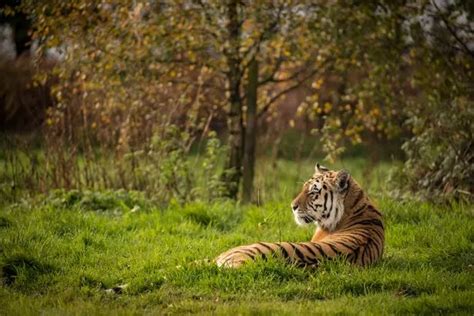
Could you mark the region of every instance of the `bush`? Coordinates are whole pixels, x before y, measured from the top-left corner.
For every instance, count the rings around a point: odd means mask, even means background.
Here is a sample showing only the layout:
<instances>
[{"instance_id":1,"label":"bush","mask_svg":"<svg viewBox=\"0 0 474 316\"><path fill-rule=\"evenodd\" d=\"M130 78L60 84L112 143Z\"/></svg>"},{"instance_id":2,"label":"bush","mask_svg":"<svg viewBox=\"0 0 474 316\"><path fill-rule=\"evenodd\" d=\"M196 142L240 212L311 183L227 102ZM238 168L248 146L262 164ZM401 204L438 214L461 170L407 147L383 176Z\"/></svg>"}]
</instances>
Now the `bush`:
<instances>
[{"instance_id":1,"label":"bush","mask_svg":"<svg viewBox=\"0 0 474 316\"><path fill-rule=\"evenodd\" d=\"M413 128L414 136L403 144L403 148L408 158L403 169L404 177L410 190L431 199L437 199L451 197L466 199L473 199L474 189L474 145L473 141L474 131L474 107L467 100L459 98L449 102L438 102L427 105L424 115L416 115L409 119L409 123Z\"/></svg>"}]
</instances>

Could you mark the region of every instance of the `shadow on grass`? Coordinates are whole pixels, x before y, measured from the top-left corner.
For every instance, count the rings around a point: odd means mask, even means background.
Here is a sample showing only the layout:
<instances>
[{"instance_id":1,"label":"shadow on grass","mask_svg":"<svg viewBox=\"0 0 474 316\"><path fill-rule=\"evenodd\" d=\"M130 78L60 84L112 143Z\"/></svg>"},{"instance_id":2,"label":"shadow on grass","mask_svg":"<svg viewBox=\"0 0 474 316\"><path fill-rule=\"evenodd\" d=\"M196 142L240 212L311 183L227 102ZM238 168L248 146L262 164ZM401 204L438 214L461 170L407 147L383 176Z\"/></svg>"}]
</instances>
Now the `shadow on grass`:
<instances>
[{"instance_id":1,"label":"shadow on grass","mask_svg":"<svg viewBox=\"0 0 474 316\"><path fill-rule=\"evenodd\" d=\"M232 231L242 220L241 214L236 212L230 213L218 214L204 210L200 209L194 210L188 210L184 212L184 217L189 220L199 225L204 228L212 227L222 232Z\"/></svg>"},{"instance_id":2,"label":"shadow on grass","mask_svg":"<svg viewBox=\"0 0 474 316\"><path fill-rule=\"evenodd\" d=\"M44 274L51 273L54 271L53 267L51 265L43 263L39 261L34 258L23 255L18 255L4 260L1 264L1 277L2 283L8 286L19 285L19 286L32 284L39 276Z\"/></svg>"},{"instance_id":3,"label":"shadow on grass","mask_svg":"<svg viewBox=\"0 0 474 316\"><path fill-rule=\"evenodd\" d=\"M447 251L441 254L430 256L429 261L432 266L440 270L456 273L467 271L474 273L474 268L471 266L474 261L474 254L472 250L466 249L455 249L457 250Z\"/></svg>"},{"instance_id":4,"label":"shadow on grass","mask_svg":"<svg viewBox=\"0 0 474 316\"><path fill-rule=\"evenodd\" d=\"M440 252L438 251L425 258L420 258L412 259L397 257L392 257L384 258L380 263L386 268L394 272L411 271L421 270L427 267L431 268L439 272L447 272L456 273L473 271L472 266L468 266L474 261L474 253L468 249L459 248L457 249L453 249Z\"/></svg>"},{"instance_id":5,"label":"shadow on grass","mask_svg":"<svg viewBox=\"0 0 474 316\"><path fill-rule=\"evenodd\" d=\"M8 219L4 217L0 217L0 228L7 228L11 226L12 226L12 222Z\"/></svg>"},{"instance_id":6,"label":"shadow on grass","mask_svg":"<svg viewBox=\"0 0 474 316\"><path fill-rule=\"evenodd\" d=\"M434 287L426 286L416 286L408 282L398 281L400 280L392 281L383 281L361 280L353 280L345 283L342 287L342 293L346 294L350 294L353 296L363 296L375 293L388 292L392 292L395 296L402 297L417 297L423 294L432 294L436 291Z\"/></svg>"}]
</instances>

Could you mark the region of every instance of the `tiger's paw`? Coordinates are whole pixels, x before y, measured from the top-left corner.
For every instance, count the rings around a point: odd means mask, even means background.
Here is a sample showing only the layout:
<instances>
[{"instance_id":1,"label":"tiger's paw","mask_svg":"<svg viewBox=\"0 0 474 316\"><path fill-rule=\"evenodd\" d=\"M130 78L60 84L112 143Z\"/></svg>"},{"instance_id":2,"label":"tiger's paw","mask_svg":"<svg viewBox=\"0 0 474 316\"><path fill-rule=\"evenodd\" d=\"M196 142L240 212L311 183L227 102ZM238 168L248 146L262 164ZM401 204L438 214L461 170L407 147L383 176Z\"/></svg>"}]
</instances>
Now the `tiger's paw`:
<instances>
[{"instance_id":1,"label":"tiger's paw","mask_svg":"<svg viewBox=\"0 0 474 316\"><path fill-rule=\"evenodd\" d=\"M224 253L219 256L215 259L215 261L218 267L229 268L238 268L244 264L245 262L249 260L248 256L241 253L231 252L229 253Z\"/></svg>"}]
</instances>

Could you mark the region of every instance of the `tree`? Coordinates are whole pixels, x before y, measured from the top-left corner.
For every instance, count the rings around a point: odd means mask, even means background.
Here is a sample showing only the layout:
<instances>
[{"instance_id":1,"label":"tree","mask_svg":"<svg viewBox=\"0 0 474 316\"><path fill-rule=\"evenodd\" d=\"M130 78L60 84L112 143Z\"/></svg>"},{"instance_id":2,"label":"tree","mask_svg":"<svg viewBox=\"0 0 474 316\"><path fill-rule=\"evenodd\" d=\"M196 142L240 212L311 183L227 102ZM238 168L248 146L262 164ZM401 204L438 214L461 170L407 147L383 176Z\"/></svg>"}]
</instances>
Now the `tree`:
<instances>
[{"instance_id":1,"label":"tree","mask_svg":"<svg viewBox=\"0 0 474 316\"><path fill-rule=\"evenodd\" d=\"M259 76L258 75L259 65L257 60L254 57L250 62L248 69L248 77L246 90L247 94L246 124L245 135L245 144L243 162L244 171L243 176L243 200L246 202L251 201L253 190L253 182L254 176L257 135L257 126L258 122L257 111L257 97Z\"/></svg>"},{"instance_id":2,"label":"tree","mask_svg":"<svg viewBox=\"0 0 474 316\"><path fill-rule=\"evenodd\" d=\"M219 76L226 82L226 102L228 106L229 153L227 158L224 179L227 184L229 196L236 199L243 171L244 177L244 200L249 201L253 190L253 176L257 123L269 111L274 103L287 93L298 87L322 70L316 62L314 50L305 40L306 23L314 14L315 10L311 2L293 1L261 1L253 2L231 1L183 1L178 7L180 11L191 12L184 15L188 18L197 12L197 16L191 18L194 22L192 32L183 30L190 38L185 42L192 45L183 48L182 55L198 52L197 62L204 61ZM177 16L183 13L174 11L172 15Z\"/></svg>"},{"instance_id":3,"label":"tree","mask_svg":"<svg viewBox=\"0 0 474 316\"><path fill-rule=\"evenodd\" d=\"M14 12L20 6L21 2L20 0L4 0L0 5L0 27L4 24L8 25L12 28L13 32L13 37L15 45L16 56L20 56L24 52L28 52L30 48L31 43L31 39L28 33L31 27L30 21L27 15L21 12Z\"/></svg>"},{"instance_id":4,"label":"tree","mask_svg":"<svg viewBox=\"0 0 474 316\"><path fill-rule=\"evenodd\" d=\"M184 137L190 145L199 131L206 132L209 121L215 113L224 109L228 122L228 153L223 177L230 197L237 198L242 176L242 164L246 156L246 200L251 198L253 172L255 132L245 133L246 126L254 127L284 95L310 79L321 69L311 46L305 39L307 21L314 13L314 5L299 1L251 1L183 0L168 2L119 0L99 2L86 0L67 2L57 0L37 1L25 0L20 9L34 21L33 38L39 41L39 52L45 52L50 48L63 49L62 59L52 74L60 79L53 92L58 106L51 111L48 122L50 126L64 126L53 135L62 134L69 141L75 138L86 147L97 141L117 151L118 155L141 148L154 133L164 134L170 120L178 121L180 117L197 118L192 131L185 130ZM80 117L82 128L71 127ZM259 72L248 71L258 64ZM249 139L245 147L245 137Z\"/></svg>"},{"instance_id":5,"label":"tree","mask_svg":"<svg viewBox=\"0 0 474 316\"><path fill-rule=\"evenodd\" d=\"M472 147L474 134L472 105L474 101L472 90L474 59L473 7L464 1L449 1L396 2L383 0L370 2L353 1L350 6L346 1L334 1L320 12L319 20L311 26L314 37L320 37L322 28L328 30L327 44L322 45L333 49L331 54L337 59L332 73L351 74L341 87L340 96L337 102L321 109L321 106L310 107L317 102L317 96L305 103L305 113L324 120L323 127L317 131L330 144L326 147L333 154L348 139L359 143L367 131L381 138L404 135L406 139L402 147L407 157L404 168L399 174L404 188L428 198L441 197L454 197L472 199L474 186L472 180L474 176Z\"/></svg>"},{"instance_id":6,"label":"tree","mask_svg":"<svg viewBox=\"0 0 474 316\"><path fill-rule=\"evenodd\" d=\"M240 53L241 41L241 26L242 22L239 17L238 12L239 1L235 0L228 0L226 11L227 22L227 37L225 41L227 47L223 51L227 65L226 78L229 89L228 100L230 107L228 115L229 141L228 141L230 149L229 156L226 163L226 174L225 181L228 186L228 193L230 197L236 198L238 192L241 176L242 156L244 145L243 110L242 98L240 92L243 71L240 66L242 62Z\"/></svg>"}]
</instances>

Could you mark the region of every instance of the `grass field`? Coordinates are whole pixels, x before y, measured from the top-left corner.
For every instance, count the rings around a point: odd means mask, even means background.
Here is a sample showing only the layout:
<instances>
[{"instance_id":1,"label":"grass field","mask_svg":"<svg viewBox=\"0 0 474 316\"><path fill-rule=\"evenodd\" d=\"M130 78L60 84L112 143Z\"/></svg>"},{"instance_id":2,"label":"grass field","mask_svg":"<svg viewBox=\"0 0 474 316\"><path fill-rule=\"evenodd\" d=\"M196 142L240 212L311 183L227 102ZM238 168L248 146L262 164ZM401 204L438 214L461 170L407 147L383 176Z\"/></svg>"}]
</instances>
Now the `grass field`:
<instances>
[{"instance_id":1,"label":"grass field","mask_svg":"<svg viewBox=\"0 0 474 316\"><path fill-rule=\"evenodd\" d=\"M364 270L339 262L324 262L318 270L303 270L274 261L254 263L236 271L222 269L197 261L211 259L230 247L256 241L302 241L311 238L314 227L301 228L294 223L289 205L291 198L311 172L309 163L299 167L292 163L281 161L275 166L267 166L256 180L262 197L261 205L243 206L226 201L209 204L196 202L185 206L174 204L163 206L134 192L60 192L20 199L14 203L3 203L0 207L0 264L2 283L0 287L0 314L13 315L38 314L92 314L197 313L284 314L357 313L437 314L454 313L473 315L474 308L474 214L472 205L455 204L448 206L435 206L428 203L409 201L396 201L387 197L383 188L386 175L378 169L371 170L361 161L352 161L345 166L368 190L385 216L386 246L383 261Z\"/></svg>"}]
</instances>

